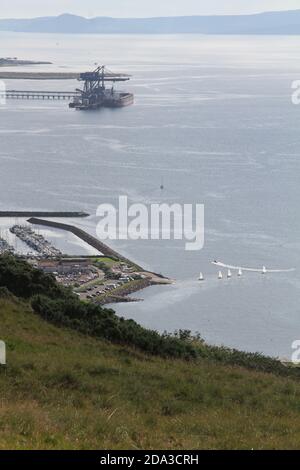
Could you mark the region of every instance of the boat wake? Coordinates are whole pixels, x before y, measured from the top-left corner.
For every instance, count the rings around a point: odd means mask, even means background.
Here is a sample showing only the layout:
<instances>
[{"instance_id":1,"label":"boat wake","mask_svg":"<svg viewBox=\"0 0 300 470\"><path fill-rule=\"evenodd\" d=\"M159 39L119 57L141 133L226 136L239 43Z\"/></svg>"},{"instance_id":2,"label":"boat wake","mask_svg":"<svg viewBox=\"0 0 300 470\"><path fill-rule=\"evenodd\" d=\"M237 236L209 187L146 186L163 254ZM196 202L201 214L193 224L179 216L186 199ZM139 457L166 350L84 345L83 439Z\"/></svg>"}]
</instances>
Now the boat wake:
<instances>
[{"instance_id":1,"label":"boat wake","mask_svg":"<svg viewBox=\"0 0 300 470\"><path fill-rule=\"evenodd\" d=\"M248 267L236 266L225 264L221 262L215 261L213 261L212 264L221 267L234 270L249 272L257 272L262 273L260 272L269 273L284 273L291 272L295 271L295 268L287 269L268 269L264 267L260 268L254 268Z\"/></svg>"}]
</instances>

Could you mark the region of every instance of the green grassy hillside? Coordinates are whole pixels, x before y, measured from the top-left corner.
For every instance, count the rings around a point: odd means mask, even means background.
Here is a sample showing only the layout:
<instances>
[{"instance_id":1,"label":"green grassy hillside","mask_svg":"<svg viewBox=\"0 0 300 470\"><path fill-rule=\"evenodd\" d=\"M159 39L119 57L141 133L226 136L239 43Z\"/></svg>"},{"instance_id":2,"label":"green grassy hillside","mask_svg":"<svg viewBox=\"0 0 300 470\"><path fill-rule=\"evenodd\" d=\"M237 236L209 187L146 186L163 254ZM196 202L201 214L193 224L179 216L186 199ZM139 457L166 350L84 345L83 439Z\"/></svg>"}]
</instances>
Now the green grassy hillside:
<instances>
[{"instance_id":1,"label":"green grassy hillside","mask_svg":"<svg viewBox=\"0 0 300 470\"><path fill-rule=\"evenodd\" d=\"M0 301L0 339L7 341L8 353L8 366L0 369L0 449L140 449L263 448L298 448L300 439L300 383L298 379L248 369L218 362L209 358L198 358L192 361L161 358L144 354L136 349L112 344L103 339L91 338L73 330L55 326L47 322L33 312L28 302L3 297Z\"/></svg>"}]
</instances>

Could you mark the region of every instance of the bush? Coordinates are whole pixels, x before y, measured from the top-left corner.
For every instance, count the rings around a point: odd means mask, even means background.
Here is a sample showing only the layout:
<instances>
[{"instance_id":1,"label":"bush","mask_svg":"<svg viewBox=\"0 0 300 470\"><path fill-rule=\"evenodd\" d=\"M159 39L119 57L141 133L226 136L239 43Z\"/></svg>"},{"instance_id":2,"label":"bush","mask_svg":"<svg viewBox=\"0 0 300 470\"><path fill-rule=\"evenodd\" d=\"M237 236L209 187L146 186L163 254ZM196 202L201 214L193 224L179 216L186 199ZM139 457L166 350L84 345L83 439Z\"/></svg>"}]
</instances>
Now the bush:
<instances>
[{"instance_id":1,"label":"bush","mask_svg":"<svg viewBox=\"0 0 300 470\"><path fill-rule=\"evenodd\" d=\"M27 263L9 255L1 255L0 260L0 298L10 298L14 295L26 299L30 299L34 311L46 320L59 326L65 326L95 337L105 339L112 342L138 348L146 353L167 357L187 359L192 359L199 357L229 365L236 365L265 372L269 372L284 376L300 377L300 368L285 366L278 360L261 355L248 353L221 347L217 347L206 345L199 335L194 338L189 330L179 330L172 335L165 333L161 335L155 331L145 329L134 321L118 317L113 310L92 304L83 303L70 290L59 285L53 276L45 274L35 269Z\"/></svg>"},{"instance_id":2,"label":"bush","mask_svg":"<svg viewBox=\"0 0 300 470\"><path fill-rule=\"evenodd\" d=\"M5 287L0 287L0 298L3 299L14 299L14 297L12 293Z\"/></svg>"},{"instance_id":3,"label":"bush","mask_svg":"<svg viewBox=\"0 0 300 470\"><path fill-rule=\"evenodd\" d=\"M30 299L34 295L39 294L44 294L51 298L64 297L68 297L71 295L69 290L58 285L53 275L45 275L42 271L35 269L30 265L24 261L18 259L11 255L2 255L0 258L0 286L6 287L8 290L16 296L26 299Z\"/></svg>"},{"instance_id":4,"label":"bush","mask_svg":"<svg viewBox=\"0 0 300 470\"><path fill-rule=\"evenodd\" d=\"M47 320L59 326L61 325L73 328L85 334L101 338L124 345L134 346L148 353L168 357L172 357L190 359L197 357L197 353L195 347L188 341L184 341L169 335L161 335L157 332L145 329L132 320L126 320L117 316L113 310L104 308L96 305L83 303L76 298L54 300L45 296L37 295L32 300L32 306L35 312Z\"/></svg>"},{"instance_id":5,"label":"bush","mask_svg":"<svg viewBox=\"0 0 300 470\"><path fill-rule=\"evenodd\" d=\"M16 296L25 299L31 299L33 310L45 319L59 326L63 325L77 330L83 333L124 345L136 347L148 353L164 356L188 359L196 357L197 353L189 338L185 339L168 335L161 335L157 332L145 329L132 320L126 320L117 316L113 310L92 304L83 303L70 290L59 285L53 275L47 275L24 262L10 255L2 255L0 259L0 286L11 292Z\"/></svg>"}]
</instances>

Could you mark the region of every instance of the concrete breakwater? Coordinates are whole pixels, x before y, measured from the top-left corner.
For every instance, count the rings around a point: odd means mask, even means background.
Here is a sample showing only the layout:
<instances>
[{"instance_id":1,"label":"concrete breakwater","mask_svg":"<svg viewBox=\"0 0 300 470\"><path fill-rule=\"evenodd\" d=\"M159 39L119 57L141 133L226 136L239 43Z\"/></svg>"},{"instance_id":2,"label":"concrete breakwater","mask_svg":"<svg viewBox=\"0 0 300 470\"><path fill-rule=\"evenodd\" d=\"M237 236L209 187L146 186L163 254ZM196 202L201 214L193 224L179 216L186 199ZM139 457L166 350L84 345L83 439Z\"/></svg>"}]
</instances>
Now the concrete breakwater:
<instances>
[{"instance_id":1,"label":"concrete breakwater","mask_svg":"<svg viewBox=\"0 0 300 470\"><path fill-rule=\"evenodd\" d=\"M80 73L74 73L68 72L64 73L58 72L26 72L4 71L0 71L0 79L20 79L25 80L23 79L36 80L75 80L79 79Z\"/></svg>"},{"instance_id":2,"label":"concrete breakwater","mask_svg":"<svg viewBox=\"0 0 300 470\"><path fill-rule=\"evenodd\" d=\"M77 212L61 212L30 211L0 211L0 218L15 218L38 217L61 218L79 218L88 217L89 215L88 213L82 212L81 211Z\"/></svg>"},{"instance_id":3,"label":"concrete breakwater","mask_svg":"<svg viewBox=\"0 0 300 470\"><path fill-rule=\"evenodd\" d=\"M153 285L157 285L152 280L148 278L149 279L145 279L137 281L133 284L132 282L129 286L125 286L103 296L99 298L99 303L104 305L107 304L120 303L135 302L139 302L143 299L133 298L128 296L132 294L142 290Z\"/></svg>"},{"instance_id":4,"label":"concrete breakwater","mask_svg":"<svg viewBox=\"0 0 300 470\"><path fill-rule=\"evenodd\" d=\"M112 292L106 294L99 298L99 303L104 304L122 302L137 301L137 299L131 299L127 296L152 285L159 285L172 284L171 280L161 275L146 271L141 267L131 261L109 247L104 243L78 227L68 224L36 218L31 218L27 221L34 225L44 226L61 230L64 230L73 234L92 247L99 251L102 255L122 262L135 270L135 274L139 275L141 279L132 281L130 283L116 289Z\"/></svg>"},{"instance_id":5,"label":"concrete breakwater","mask_svg":"<svg viewBox=\"0 0 300 470\"><path fill-rule=\"evenodd\" d=\"M104 255L110 257L118 259L122 261L131 265L133 264L141 271L143 271L143 268L133 263L129 260L115 251L99 240L78 227L69 224L61 223L53 221L44 220L37 218L33 217L28 220L29 223L37 225L45 226L67 231L73 234L89 245L97 250Z\"/></svg>"},{"instance_id":6,"label":"concrete breakwater","mask_svg":"<svg viewBox=\"0 0 300 470\"><path fill-rule=\"evenodd\" d=\"M39 65L52 65L52 62L46 61L38 61L26 60L22 60L15 58L0 58L0 66L4 67L9 66L20 66Z\"/></svg>"}]
</instances>

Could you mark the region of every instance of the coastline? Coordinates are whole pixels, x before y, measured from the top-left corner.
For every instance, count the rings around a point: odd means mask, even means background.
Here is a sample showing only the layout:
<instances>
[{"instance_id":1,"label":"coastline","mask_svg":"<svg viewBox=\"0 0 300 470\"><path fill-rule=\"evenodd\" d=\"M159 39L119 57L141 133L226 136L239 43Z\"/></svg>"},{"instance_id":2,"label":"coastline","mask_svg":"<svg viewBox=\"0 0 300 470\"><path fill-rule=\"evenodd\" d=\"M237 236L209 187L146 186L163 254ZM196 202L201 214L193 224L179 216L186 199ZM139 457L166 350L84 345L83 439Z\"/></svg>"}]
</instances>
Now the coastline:
<instances>
[{"instance_id":1,"label":"coastline","mask_svg":"<svg viewBox=\"0 0 300 470\"><path fill-rule=\"evenodd\" d=\"M132 299L128 296L136 292L138 292L148 287L156 285L170 285L174 283L174 281L162 275L148 271L122 255L108 246L104 243L83 230L73 225L52 221L45 220L33 217L27 220L31 224L44 226L66 231L73 234L93 248L99 251L102 255L117 259L135 269L139 275L140 275L144 278L133 281L126 285L117 288L112 292L107 293L97 298L97 303L104 304L142 301L142 299Z\"/></svg>"}]
</instances>

